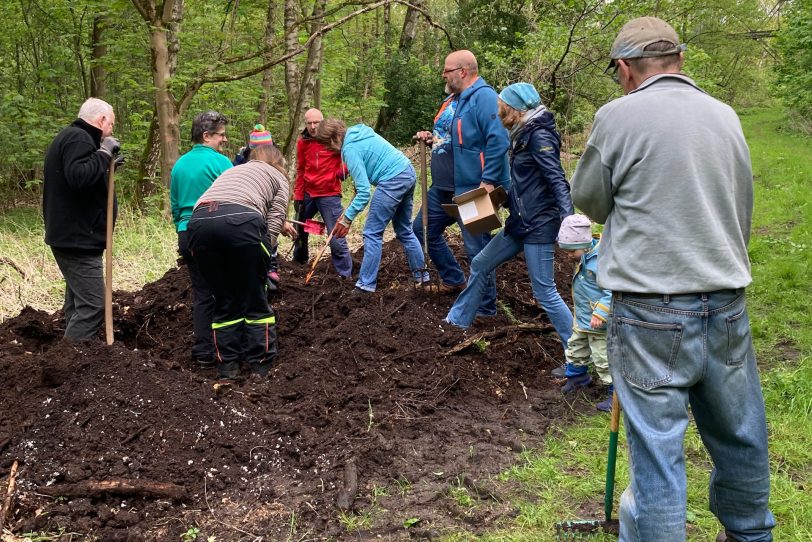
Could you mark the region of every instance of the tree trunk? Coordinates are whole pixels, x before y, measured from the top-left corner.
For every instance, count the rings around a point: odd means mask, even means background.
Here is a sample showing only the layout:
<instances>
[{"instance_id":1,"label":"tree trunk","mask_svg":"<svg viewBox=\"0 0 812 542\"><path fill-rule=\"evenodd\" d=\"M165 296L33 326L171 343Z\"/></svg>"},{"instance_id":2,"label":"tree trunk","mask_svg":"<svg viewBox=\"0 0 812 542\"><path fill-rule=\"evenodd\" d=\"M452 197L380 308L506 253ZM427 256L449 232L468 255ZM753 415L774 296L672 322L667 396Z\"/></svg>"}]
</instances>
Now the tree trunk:
<instances>
[{"instance_id":1,"label":"tree trunk","mask_svg":"<svg viewBox=\"0 0 812 542\"><path fill-rule=\"evenodd\" d=\"M297 0L285 0L284 19L285 34L284 36L286 53L289 53L298 47L298 26L296 26L298 18L298 4ZM285 62L285 84L287 92L288 104L288 109L290 113L294 110L298 98L299 84L299 69L296 57L292 57Z\"/></svg>"},{"instance_id":2,"label":"tree trunk","mask_svg":"<svg viewBox=\"0 0 812 542\"><path fill-rule=\"evenodd\" d=\"M158 123L161 154L161 179L164 186L169 187L171 170L179 156L179 145L180 141L179 130L179 112L169 86L171 76L169 60L169 52L165 28L153 26L150 32L150 42L154 55L152 68L155 91L156 110Z\"/></svg>"},{"instance_id":3,"label":"tree trunk","mask_svg":"<svg viewBox=\"0 0 812 542\"><path fill-rule=\"evenodd\" d=\"M107 48L103 41L103 35L107 25L105 16L100 15L93 18L91 34L91 42L92 46L91 57L90 88L90 95L97 98L105 99L107 93L106 82L107 75L106 70L102 62L107 50Z\"/></svg>"},{"instance_id":4,"label":"tree trunk","mask_svg":"<svg viewBox=\"0 0 812 542\"><path fill-rule=\"evenodd\" d=\"M259 122L265 126L267 123L267 117L268 101L270 98L273 79L273 68L268 68L263 72L261 97L258 106L258 112ZM266 24L264 42L265 47L269 51L274 44L276 9L276 0L269 0L266 18ZM263 55L266 61L271 60L271 53L269 52Z\"/></svg>"},{"instance_id":5,"label":"tree trunk","mask_svg":"<svg viewBox=\"0 0 812 542\"><path fill-rule=\"evenodd\" d=\"M288 133L283 150L286 159L291 165L295 146L296 136L302 126L305 105L312 94L316 76L320 69L322 56L322 40L320 36L309 43L305 64L295 97L296 99L293 107L290 112ZM311 34L320 30L324 23L323 18L326 4L326 0L315 0L311 17L313 21L310 30Z\"/></svg>"}]
</instances>

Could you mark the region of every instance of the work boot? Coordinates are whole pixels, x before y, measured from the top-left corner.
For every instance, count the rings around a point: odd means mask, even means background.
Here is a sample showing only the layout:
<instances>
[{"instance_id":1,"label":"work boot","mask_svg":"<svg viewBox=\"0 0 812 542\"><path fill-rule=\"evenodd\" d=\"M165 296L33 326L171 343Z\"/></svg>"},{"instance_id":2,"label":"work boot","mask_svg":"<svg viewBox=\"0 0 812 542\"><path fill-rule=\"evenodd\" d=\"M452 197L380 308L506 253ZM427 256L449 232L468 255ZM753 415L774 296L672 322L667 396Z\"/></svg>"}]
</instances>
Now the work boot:
<instances>
[{"instance_id":1,"label":"work boot","mask_svg":"<svg viewBox=\"0 0 812 542\"><path fill-rule=\"evenodd\" d=\"M716 542L738 542L736 539L726 533L726 531L723 531L718 534L716 538Z\"/></svg>"},{"instance_id":2,"label":"work boot","mask_svg":"<svg viewBox=\"0 0 812 542\"><path fill-rule=\"evenodd\" d=\"M557 367L550 372L551 377L558 379L561 379L566 378L566 364L563 364L558 367Z\"/></svg>"},{"instance_id":3,"label":"work boot","mask_svg":"<svg viewBox=\"0 0 812 542\"><path fill-rule=\"evenodd\" d=\"M613 387L611 384L608 389L608 395L607 399L596 404L596 409L603 412L611 412L612 408L613 396Z\"/></svg>"},{"instance_id":4,"label":"work boot","mask_svg":"<svg viewBox=\"0 0 812 542\"><path fill-rule=\"evenodd\" d=\"M196 367L200 369L210 369L215 367L215 360L212 358L193 358L193 362Z\"/></svg>"},{"instance_id":5,"label":"work boot","mask_svg":"<svg viewBox=\"0 0 812 542\"><path fill-rule=\"evenodd\" d=\"M463 283L455 285L449 285L442 282L438 287L438 293L443 294L457 294L461 293L464 289L467 283Z\"/></svg>"},{"instance_id":6,"label":"work boot","mask_svg":"<svg viewBox=\"0 0 812 542\"><path fill-rule=\"evenodd\" d=\"M240 373L240 362L226 362L218 365L218 371L220 379L229 380L236 380Z\"/></svg>"},{"instance_id":7,"label":"work boot","mask_svg":"<svg viewBox=\"0 0 812 542\"><path fill-rule=\"evenodd\" d=\"M561 389L562 393L567 394L573 393L579 389L589 386L592 382L591 376L587 372L578 375L567 377L567 382Z\"/></svg>"}]
</instances>

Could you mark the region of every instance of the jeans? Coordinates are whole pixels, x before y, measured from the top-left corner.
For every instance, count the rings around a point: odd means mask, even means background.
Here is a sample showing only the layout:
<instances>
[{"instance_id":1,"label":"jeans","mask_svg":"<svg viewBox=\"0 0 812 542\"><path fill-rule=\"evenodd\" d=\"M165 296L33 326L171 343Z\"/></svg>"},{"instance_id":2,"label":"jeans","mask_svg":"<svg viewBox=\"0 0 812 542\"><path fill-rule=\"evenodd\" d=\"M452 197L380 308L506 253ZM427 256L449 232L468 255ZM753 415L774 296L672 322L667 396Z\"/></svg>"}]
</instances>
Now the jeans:
<instances>
[{"instance_id":1,"label":"jeans","mask_svg":"<svg viewBox=\"0 0 812 542\"><path fill-rule=\"evenodd\" d=\"M427 238L429 256L437 269L443 283L450 286L455 286L465 283L465 276L448 245L444 236L445 229L455 223L459 224L466 252L470 262L486 246L491 239L491 234L472 234L465 228L461 222L446 213L441 205L453 203L454 192L437 188L433 186L427 192L428 221ZM495 272L488 279L488 285L476 313L489 316L496 314L496 293ZM423 240L422 207L413 223L413 231L421 244Z\"/></svg>"},{"instance_id":2,"label":"jeans","mask_svg":"<svg viewBox=\"0 0 812 542\"><path fill-rule=\"evenodd\" d=\"M413 279L418 282L428 278L421 275L420 270L425 269L425 262L421 246L411 227L411 216L416 179L414 168L410 164L402 173L388 180L379 182L372 197L368 215L363 231L364 245L364 253L356 287L369 292L375 291L382 250L383 235L386 226L391 220L396 237L404 248Z\"/></svg>"},{"instance_id":3,"label":"jeans","mask_svg":"<svg viewBox=\"0 0 812 542\"><path fill-rule=\"evenodd\" d=\"M714 464L709 487L710 508L731 536L740 542L770 542L775 519L768 509L769 489L769 468L765 411L752 343L744 293L740 290L725 290L717 292L666 296L614 292L608 335L608 353L613 382L624 411L632 480L622 495L620 505L620 542L683 542L686 537L686 479L683 442L691 408L698 430Z\"/></svg>"},{"instance_id":4,"label":"jeans","mask_svg":"<svg viewBox=\"0 0 812 542\"><path fill-rule=\"evenodd\" d=\"M214 360L214 348L211 327L215 305L214 295L204 278L197 261L188 249L188 231L180 231L178 235L178 251L183 258L189 273L192 289L194 342L191 351L192 360L209 361Z\"/></svg>"},{"instance_id":5,"label":"jeans","mask_svg":"<svg viewBox=\"0 0 812 542\"><path fill-rule=\"evenodd\" d=\"M534 295L540 306L544 309L560 338L564 350L572 333L573 315L558 293L554 280L554 244L525 243L521 240L508 235L502 230L494 236L490 242L474 259L471 265L471 273L466 287L457 299L445 319L456 326L467 328L472 324L488 283L488 276L493 274L494 269L503 263L510 260L523 250Z\"/></svg>"},{"instance_id":6,"label":"jeans","mask_svg":"<svg viewBox=\"0 0 812 542\"><path fill-rule=\"evenodd\" d=\"M52 247L52 252L59 268L66 282L65 296L63 307L66 324L64 336L69 339L76 340L90 340L95 339L104 319L104 294L105 288L102 267L102 251L92 254L86 251L63 249Z\"/></svg>"},{"instance_id":7,"label":"jeans","mask_svg":"<svg viewBox=\"0 0 812 542\"><path fill-rule=\"evenodd\" d=\"M320 213L325 223L326 231L330 233L343 211L340 195L335 196L305 197L303 204L303 209L296 219L303 222L315 216L316 212ZM352 274L352 258L345 238L338 238L334 237L330 242L331 257L333 265L338 275L346 278ZM308 239L309 235L305 233L302 226L297 226L298 236L294 243L293 260L302 263L308 263Z\"/></svg>"}]
</instances>

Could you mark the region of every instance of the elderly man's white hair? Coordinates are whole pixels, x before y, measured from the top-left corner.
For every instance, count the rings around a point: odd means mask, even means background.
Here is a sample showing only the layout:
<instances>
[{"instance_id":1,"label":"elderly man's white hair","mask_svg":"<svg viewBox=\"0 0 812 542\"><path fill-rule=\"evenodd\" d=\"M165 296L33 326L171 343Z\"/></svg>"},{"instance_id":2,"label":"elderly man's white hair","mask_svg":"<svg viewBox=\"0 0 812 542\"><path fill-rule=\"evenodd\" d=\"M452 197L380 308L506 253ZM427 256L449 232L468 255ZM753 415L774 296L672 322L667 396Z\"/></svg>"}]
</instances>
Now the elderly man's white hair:
<instances>
[{"instance_id":1,"label":"elderly man's white hair","mask_svg":"<svg viewBox=\"0 0 812 542\"><path fill-rule=\"evenodd\" d=\"M88 123L94 123L99 117L112 115L114 112L112 106L108 103L98 98L88 98L82 105L77 116Z\"/></svg>"}]
</instances>

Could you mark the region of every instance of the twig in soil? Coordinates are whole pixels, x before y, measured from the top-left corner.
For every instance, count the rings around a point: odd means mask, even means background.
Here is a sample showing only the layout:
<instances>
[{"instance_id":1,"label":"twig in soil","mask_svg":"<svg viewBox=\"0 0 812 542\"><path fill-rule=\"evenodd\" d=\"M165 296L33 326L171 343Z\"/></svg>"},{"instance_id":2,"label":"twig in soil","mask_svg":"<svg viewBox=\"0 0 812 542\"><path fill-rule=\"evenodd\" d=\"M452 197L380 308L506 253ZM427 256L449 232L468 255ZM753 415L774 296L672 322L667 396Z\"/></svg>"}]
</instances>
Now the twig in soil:
<instances>
[{"instance_id":1,"label":"twig in soil","mask_svg":"<svg viewBox=\"0 0 812 542\"><path fill-rule=\"evenodd\" d=\"M23 270L10 258L6 257L0 257L0 263L3 263L11 267L19 273L23 279L26 279L27 277Z\"/></svg>"},{"instance_id":2,"label":"twig in soil","mask_svg":"<svg viewBox=\"0 0 812 542\"><path fill-rule=\"evenodd\" d=\"M40 486L39 491L50 496L79 497L98 497L109 494L118 495L129 495L158 498L170 498L183 501L186 497L186 488L175 484L138 479L126 479L116 478L99 481L85 481L72 484L63 484L46 487Z\"/></svg>"},{"instance_id":3,"label":"twig in soil","mask_svg":"<svg viewBox=\"0 0 812 542\"><path fill-rule=\"evenodd\" d=\"M146 430L152 426L147 424L134 432L120 442L120 445L125 445L131 442L136 439Z\"/></svg>"},{"instance_id":4,"label":"twig in soil","mask_svg":"<svg viewBox=\"0 0 812 542\"><path fill-rule=\"evenodd\" d=\"M401 303L393 310L387 315L385 319L389 319L409 302L409 300L405 300Z\"/></svg>"},{"instance_id":5,"label":"twig in soil","mask_svg":"<svg viewBox=\"0 0 812 542\"><path fill-rule=\"evenodd\" d=\"M312 319L315 323L316 320L315 309L315 307L324 295L324 293L322 290L315 298L310 308L311 310Z\"/></svg>"},{"instance_id":6,"label":"twig in soil","mask_svg":"<svg viewBox=\"0 0 812 542\"><path fill-rule=\"evenodd\" d=\"M357 468L354 459L350 459L345 463L344 474L344 487L340 490L336 500L336 503L340 510L346 511L350 510L356 497L358 489L357 472Z\"/></svg>"},{"instance_id":7,"label":"twig in soil","mask_svg":"<svg viewBox=\"0 0 812 542\"><path fill-rule=\"evenodd\" d=\"M525 385L522 381L518 381L518 383L521 387L522 388L526 401L528 398L527 389Z\"/></svg>"},{"instance_id":8,"label":"twig in soil","mask_svg":"<svg viewBox=\"0 0 812 542\"><path fill-rule=\"evenodd\" d=\"M348 341L348 347L352 355L356 368L360 367L358 360L354 351L352 347L352 343Z\"/></svg>"},{"instance_id":9,"label":"twig in soil","mask_svg":"<svg viewBox=\"0 0 812 542\"><path fill-rule=\"evenodd\" d=\"M3 504L2 511L0 514L0 532L2 532L4 526L7 518L8 518L16 486L16 481L18 465L18 461L15 459L11 468L7 489Z\"/></svg>"},{"instance_id":10,"label":"twig in soil","mask_svg":"<svg viewBox=\"0 0 812 542\"><path fill-rule=\"evenodd\" d=\"M530 332L535 331L545 333L549 333L554 331L553 325L529 324L516 325L506 326L492 331L484 332L474 335L466 339L457 345L444 352L445 356L456 354L470 347L479 341L485 339L491 339L504 336L513 331L522 332Z\"/></svg>"},{"instance_id":11,"label":"twig in soil","mask_svg":"<svg viewBox=\"0 0 812 542\"><path fill-rule=\"evenodd\" d=\"M0 452L1 452L10 444L11 440L11 438L10 437L0 441Z\"/></svg>"}]
</instances>

